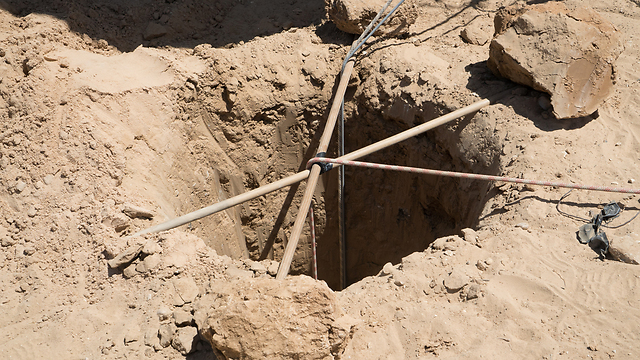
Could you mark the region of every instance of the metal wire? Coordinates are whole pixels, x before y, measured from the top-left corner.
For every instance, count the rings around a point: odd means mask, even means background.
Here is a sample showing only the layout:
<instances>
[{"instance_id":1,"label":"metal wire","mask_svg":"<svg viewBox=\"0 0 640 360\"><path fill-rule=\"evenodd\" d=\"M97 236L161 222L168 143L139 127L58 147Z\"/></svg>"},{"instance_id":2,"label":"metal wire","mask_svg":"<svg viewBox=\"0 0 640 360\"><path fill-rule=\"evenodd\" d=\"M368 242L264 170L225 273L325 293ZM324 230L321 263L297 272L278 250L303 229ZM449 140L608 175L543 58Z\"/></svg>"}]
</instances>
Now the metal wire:
<instances>
[{"instance_id":1,"label":"metal wire","mask_svg":"<svg viewBox=\"0 0 640 360\"><path fill-rule=\"evenodd\" d=\"M347 258L346 219L345 200L344 196L345 188L345 177L344 168L340 167L338 177L338 215L339 247L340 269L340 288L343 289L347 286L347 275L346 270ZM388 0L382 8L376 15L359 37L352 45L346 56L342 66L343 71L347 63L369 38L397 9L405 0L402 0L395 6L383 20L378 23L379 19L389 6L393 0ZM338 155L342 157L345 153L345 126L344 97L341 102L339 114L338 141Z\"/></svg>"},{"instance_id":2,"label":"metal wire","mask_svg":"<svg viewBox=\"0 0 640 360\"><path fill-rule=\"evenodd\" d=\"M310 230L311 232L311 241L313 260L313 271L314 279L318 281L318 270L317 261L316 244L315 223L314 219L313 200L309 209Z\"/></svg>"}]
</instances>

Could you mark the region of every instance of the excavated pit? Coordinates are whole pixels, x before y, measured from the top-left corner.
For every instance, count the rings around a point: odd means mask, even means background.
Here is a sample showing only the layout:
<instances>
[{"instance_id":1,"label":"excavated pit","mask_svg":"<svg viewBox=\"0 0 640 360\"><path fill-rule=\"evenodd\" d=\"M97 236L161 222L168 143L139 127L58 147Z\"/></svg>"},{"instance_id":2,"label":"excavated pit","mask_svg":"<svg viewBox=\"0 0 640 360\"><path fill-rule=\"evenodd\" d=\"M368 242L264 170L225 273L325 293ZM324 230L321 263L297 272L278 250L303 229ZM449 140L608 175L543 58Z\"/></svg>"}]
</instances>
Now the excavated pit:
<instances>
[{"instance_id":1,"label":"excavated pit","mask_svg":"<svg viewBox=\"0 0 640 360\"><path fill-rule=\"evenodd\" d=\"M266 69L261 59L249 56L271 45L265 41L255 41L231 50L199 47L194 51L213 68L181 93L185 116L201 126L194 138L203 139L194 155L209 166L214 175L208 183L208 193L216 194L220 200L258 187L298 172L314 154L329 108L339 62L345 51L330 45L316 44L306 35L300 34L293 46L281 50L280 54L291 66ZM356 168L346 168L346 263L347 285L378 272L386 262L397 262L410 253L423 250L437 237L459 233L462 228L473 227L488 198L490 184L485 182ZM346 98L346 151L350 152L476 101L477 97L458 90L445 80L449 65L424 48L402 43L383 52L375 51L357 65ZM490 109L481 111L366 157L367 161L445 170L491 174L499 173L499 156L502 149ZM303 185L275 192L226 211L235 230L231 231L218 220L201 220L195 225L197 234L219 253L233 257L280 260L296 216L304 187ZM338 233L337 170L324 174L315 194L318 273L333 289L340 287L340 265ZM292 274L312 274L312 255L309 225L305 225L291 269ZM207 205L205 197L182 209L182 213ZM240 65L232 64L225 59L240 57L251 59ZM329 154L336 155L335 135ZM297 48L310 48L315 51L300 53Z\"/></svg>"}]
</instances>

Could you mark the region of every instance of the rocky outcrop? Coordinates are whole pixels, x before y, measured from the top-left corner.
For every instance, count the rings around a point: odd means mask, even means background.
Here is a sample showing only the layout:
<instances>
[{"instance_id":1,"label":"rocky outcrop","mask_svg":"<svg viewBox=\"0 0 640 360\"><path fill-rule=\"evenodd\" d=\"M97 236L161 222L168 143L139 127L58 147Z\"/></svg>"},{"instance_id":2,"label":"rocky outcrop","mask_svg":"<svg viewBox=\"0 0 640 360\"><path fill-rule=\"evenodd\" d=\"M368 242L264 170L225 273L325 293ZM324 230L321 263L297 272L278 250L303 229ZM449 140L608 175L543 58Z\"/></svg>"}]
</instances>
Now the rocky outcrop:
<instances>
[{"instance_id":1,"label":"rocky outcrop","mask_svg":"<svg viewBox=\"0 0 640 360\"><path fill-rule=\"evenodd\" d=\"M334 294L323 282L319 282L305 276L287 278L284 282L267 278L253 279L241 279L237 281L228 282L217 280L212 281L208 294L203 297L196 306L195 320L203 338L210 342L211 346L229 359L337 359L343 351L354 330L354 320L342 314Z\"/></svg>"},{"instance_id":2,"label":"rocky outcrop","mask_svg":"<svg viewBox=\"0 0 640 360\"><path fill-rule=\"evenodd\" d=\"M340 30L354 34L361 34L387 2L386 0L325 0L328 16ZM409 27L415 22L418 13L416 7L415 0L406 0L396 11L379 29L376 33L377 36L385 34L392 35L396 35L405 34L409 31ZM383 16L387 14L398 2L394 2L388 7Z\"/></svg>"},{"instance_id":3,"label":"rocky outcrop","mask_svg":"<svg viewBox=\"0 0 640 360\"><path fill-rule=\"evenodd\" d=\"M615 72L614 63L623 49L619 34L615 27L593 10L584 8L569 9L562 3L551 2L527 7L510 7L499 10L495 18L495 34L490 46L490 56L487 65L497 75L505 77L513 81L550 94L555 116L559 119L580 117L589 115L596 111L611 93L615 80Z\"/></svg>"}]
</instances>

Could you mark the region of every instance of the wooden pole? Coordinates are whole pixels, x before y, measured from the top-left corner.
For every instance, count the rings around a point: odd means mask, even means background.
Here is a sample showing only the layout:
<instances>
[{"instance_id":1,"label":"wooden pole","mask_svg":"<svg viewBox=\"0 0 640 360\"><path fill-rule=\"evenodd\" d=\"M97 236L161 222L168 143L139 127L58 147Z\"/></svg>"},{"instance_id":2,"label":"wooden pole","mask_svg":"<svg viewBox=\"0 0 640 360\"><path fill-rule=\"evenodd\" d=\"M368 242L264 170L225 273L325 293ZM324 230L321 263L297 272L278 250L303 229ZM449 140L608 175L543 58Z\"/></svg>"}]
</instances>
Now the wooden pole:
<instances>
[{"instance_id":1,"label":"wooden pole","mask_svg":"<svg viewBox=\"0 0 640 360\"><path fill-rule=\"evenodd\" d=\"M317 183L321 170L319 166L315 166L311 168L304 195L288 242L275 279L283 279L287 276L298 242ZM333 133L343 99L354 65L354 60L352 57L347 63L341 76L340 80L328 118L319 144L317 153L326 152Z\"/></svg>"}]
</instances>

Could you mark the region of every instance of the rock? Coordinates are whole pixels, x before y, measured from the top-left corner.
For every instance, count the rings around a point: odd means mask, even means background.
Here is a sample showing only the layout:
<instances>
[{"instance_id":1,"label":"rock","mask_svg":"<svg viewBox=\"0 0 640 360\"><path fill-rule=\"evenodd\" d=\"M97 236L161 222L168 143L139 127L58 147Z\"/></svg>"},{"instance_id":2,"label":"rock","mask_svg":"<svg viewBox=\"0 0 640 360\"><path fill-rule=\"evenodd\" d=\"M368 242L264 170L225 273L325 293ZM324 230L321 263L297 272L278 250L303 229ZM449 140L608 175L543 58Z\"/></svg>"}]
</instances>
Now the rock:
<instances>
[{"instance_id":1,"label":"rock","mask_svg":"<svg viewBox=\"0 0 640 360\"><path fill-rule=\"evenodd\" d=\"M387 276L392 274L395 269L391 263L389 262L387 262L383 267L383 268L380 273L381 276Z\"/></svg>"},{"instance_id":2,"label":"rock","mask_svg":"<svg viewBox=\"0 0 640 360\"><path fill-rule=\"evenodd\" d=\"M160 321L164 321L168 319L172 314L172 311L168 308L163 306L157 310L157 314L159 318Z\"/></svg>"},{"instance_id":3,"label":"rock","mask_svg":"<svg viewBox=\"0 0 640 360\"><path fill-rule=\"evenodd\" d=\"M520 222L522 223L518 223L514 226L517 227L518 227L524 230L528 230L529 228L529 224L525 222Z\"/></svg>"},{"instance_id":4,"label":"rock","mask_svg":"<svg viewBox=\"0 0 640 360\"><path fill-rule=\"evenodd\" d=\"M35 217L37 215L37 211L35 207L35 206L31 205L27 211L27 215L30 217Z\"/></svg>"},{"instance_id":5,"label":"rock","mask_svg":"<svg viewBox=\"0 0 640 360\"><path fill-rule=\"evenodd\" d=\"M137 265L135 264L131 264L123 270L123 276L128 279L133 277L137 275L138 273L136 269Z\"/></svg>"},{"instance_id":6,"label":"rock","mask_svg":"<svg viewBox=\"0 0 640 360\"><path fill-rule=\"evenodd\" d=\"M44 177L43 180L46 185L50 185L53 181L54 180L54 176L50 174Z\"/></svg>"},{"instance_id":7,"label":"rock","mask_svg":"<svg viewBox=\"0 0 640 360\"><path fill-rule=\"evenodd\" d=\"M189 325L193 322L193 318L190 312L189 312L182 310L177 310L173 312L173 316L175 324L180 327Z\"/></svg>"},{"instance_id":8,"label":"rock","mask_svg":"<svg viewBox=\"0 0 640 360\"><path fill-rule=\"evenodd\" d=\"M142 246L134 246L128 248L122 252L114 258L108 261L108 265L112 268L117 268L123 265L131 263L140 253L142 249Z\"/></svg>"},{"instance_id":9,"label":"rock","mask_svg":"<svg viewBox=\"0 0 640 360\"><path fill-rule=\"evenodd\" d=\"M469 280L468 276L455 268L444 280L444 285L449 292L456 292L460 290L468 284Z\"/></svg>"},{"instance_id":10,"label":"rock","mask_svg":"<svg viewBox=\"0 0 640 360\"><path fill-rule=\"evenodd\" d=\"M502 9L495 16L495 35L490 47L490 55L487 65L496 74L516 82L550 94L554 114L559 119L580 117L589 115L596 111L612 91L615 79L614 63L622 51L623 47L620 34L611 23L592 10L584 8L569 9L561 2L550 2L523 7L516 5Z\"/></svg>"},{"instance_id":11,"label":"rock","mask_svg":"<svg viewBox=\"0 0 640 360\"><path fill-rule=\"evenodd\" d=\"M227 268L226 273L230 280L237 279L248 278L252 278L253 276L253 272L245 270L239 269L232 265ZM276 268L276 272L277 274L277 270Z\"/></svg>"},{"instance_id":12,"label":"rock","mask_svg":"<svg viewBox=\"0 0 640 360\"><path fill-rule=\"evenodd\" d=\"M275 261L271 261L270 265L267 268L267 273L272 276L278 275L277 274L277 272L279 267L279 263Z\"/></svg>"},{"instance_id":13,"label":"rock","mask_svg":"<svg viewBox=\"0 0 640 360\"><path fill-rule=\"evenodd\" d=\"M164 348L168 347L171 343L177 329L176 325L173 323L170 323L166 324L162 324L159 328L158 333L159 341L160 345Z\"/></svg>"},{"instance_id":14,"label":"rock","mask_svg":"<svg viewBox=\"0 0 640 360\"><path fill-rule=\"evenodd\" d=\"M488 269L488 265L483 261L482 260L478 260L476 264L476 266L479 270L484 271Z\"/></svg>"},{"instance_id":15,"label":"rock","mask_svg":"<svg viewBox=\"0 0 640 360\"><path fill-rule=\"evenodd\" d=\"M36 251L36 249L32 246L28 245L26 246L25 246L23 251L24 255L29 256L33 255Z\"/></svg>"},{"instance_id":16,"label":"rock","mask_svg":"<svg viewBox=\"0 0 640 360\"><path fill-rule=\"evenodd\" d=\"M480 293L480 287L476 284L471 284L471 285L467 287L464 289L464 293L463 295L466 300L472 300L478 298Z\"/></svg>"},{"instance_id":17,"label":"rock","mask_svg":"<svg viewBox=\"0 0 640 360\"><path fill-rule=\"evenodd\" d=\"M0 241L0 245L4 247L8 247L16 244L18 242L10 236L6 235L5 237L4 235Z\"/></svg>"},{"instance_id":18,"label":"rock","mask_svg":"<svg viewBox=\"0 0 640 360\"><path fill-rule=\"evenodd\" d=\"M470 23L462 30L460 34L464 41L471 44L480 46L484 45L491 39L492 35L492 25L489 19L484 17L481 17L474 20Z\"/></svg>"},{"instance_id":19,"label":"rock","mask_svg":"<svg viewBox=\"0 0 640 360\"><path fill-rule=\"evenodd\" d=\"M154 22L150 22L146 28L143 34L143 35L144 40L150 40L161 37L167 34L167 28L164 26Z\"/></svg>"},{"instance_id":20,"label":"rock","mask_svg":"<svg viewBox=\"0 0 640 360\"><path fill-rule=\"evenodd\" d=\"M325 0L328 15L330 20L341 30L348 33L357 34L362 34L365 29L387 2L386 0ZM416 20L418 12L415 0L406 0L396 11L378 30L375 34L376 36L385 35L393 35L395 36L408 33L410 27ZM395 4L391 4L384 14L389 12Z\"/></svg>"},{"instance_id":21,"label":"rock","mask_svg":"<svg viewBox=\"0 0 640 360\"><path fill-rule=\"evenodd\" d=\"M252 261L249 265L250 270L258 274L263 274L267 272L267 268L262 263L254 261Z\"/></svg>"},{"instance_id":22,"label":"rock","mask_svg":"<svg viewBox=\"0 0 640 360\"><path fill-rule=\"evenodd\" d=\"M186 303L192 303L199 294L199 289L192 277L189 276L173 280L173 284L176 292L179 297Z\"/></svg>"},{"instance_id":23,"label":"rock","mask_svg":"<svg viewBox=\"0 0 640 360\"><path fill-rule=\"evenodd\" d=\"M475 230L469 228L465 228L461 230L463 237L464 240L469 243L474 244L477 242L478 236Z\"/></svg>"},{"instance_id":24,"label":"rock","mask_svg":"<svg viewBox=\"0 0 640 360\"><path fill-rule=\"evenodd\" d=\"M172 340L172 346L183 355L187 355L193 351L198 340L198 331L196 328L188 326L190 327L186 327L178 329Z\"/></svg>"},{"instance_id":25,"label":"rock","mask_svg":"<svg viewBox=\"0 0 640 360\"><path fill-rule=\"evenodd\" d=\"M198 302L197 312L206 311L206 316L196 315L196 321L202 337L227 358L260 359L329 359L341 354L337 352L346 347L353 330L353 323L336 321L343 315L336 297L326 284L314 280L307 276L290 276L283 280L264 278L241 279L233 282L213 280L208 294L202 297Z\"/></svg>"},{"instance_id":26,"label":"rock","mask_svg":"<svg viewBox=\"0 0 640 360\"><path fill-rule=\"evenodd\" d=\"M154 349L161 345L159 345L159 343L158 332L150 329L145 332L144 337L144 344L147 346L154 348Z\"/></svg>"},{"instance_id":27,"label":"rock","mask_svg":"<svg viewBox=\"0 0 640 360\"><path fill-rule=\"evenodd\" d=\"M148 210L141 207L135 206L131 204L124 204L122 210L122 212L126 215L131 218L136 218L153 219L154 216L152 212Z\"/></svg>"},{"instance_id":28,"label":"rock","mask_svg":"<svg viewBox=\"0 0 640 360\"><path fill-rule=\"evenodd\" d=\"M15 188L15 190L17 193L21 193L25 189L27 185L24 181L20 180L16 183Z\"/></svg>"},{"instance_id":29,"label":"rock","mask_svg":"<svg viewBox=\"0 0 640 360\"><path fill-rule=\"evenodd\" d=\"M155 268L160 264L161 260L161 255L159 254L155 254L147 256L145 258L136 265L136 270L141 273L145 273Z\"/></svg>"},{"instance_id":30,"label":"rock","mask_svg":"<svg viewBox=\"0 0 640 360\"><path fill-rule=\"evenodd\" d=\"M640 242L628 235L626 235L621 237L609 240L610 244L608 252L609 255L612 259L630 264L634 264L636 265L640 264Z\"/></svg>"}]
</instances>

